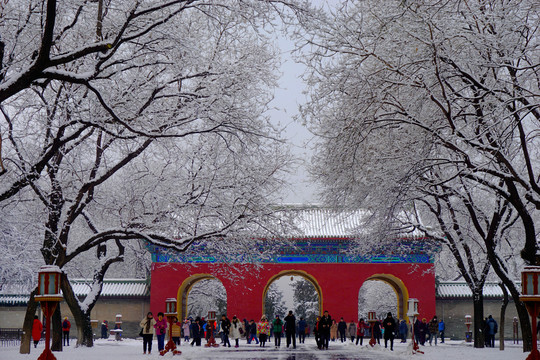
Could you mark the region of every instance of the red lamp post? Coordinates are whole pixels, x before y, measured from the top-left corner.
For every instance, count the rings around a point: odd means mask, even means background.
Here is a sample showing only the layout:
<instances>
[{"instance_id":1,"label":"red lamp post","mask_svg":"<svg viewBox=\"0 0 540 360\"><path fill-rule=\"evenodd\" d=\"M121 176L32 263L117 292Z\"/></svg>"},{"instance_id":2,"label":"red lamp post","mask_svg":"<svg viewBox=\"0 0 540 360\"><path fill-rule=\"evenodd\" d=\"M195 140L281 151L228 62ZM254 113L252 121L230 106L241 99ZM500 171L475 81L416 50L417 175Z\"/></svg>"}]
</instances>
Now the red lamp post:
<instances>
[{"instance_id":1,"label":"red lamp post","mask_svg":"<svg viewBox=\"0 0 540 360\"><path fill-rule=\"evenodd\" d=\"M56 357L51 352L49 343L50 341L50 320L59 302L62 301L62 296L60 293L60 281L61 271L59 267L55 266L42 266L39 272L38 279L38 295L35 296L35 300L39 302L46 319L46 328L45 349L42 354L38 357L38 360L56 360Z\"/></svg>"},{"instance_id":2,"label":"red lamp post","mask_svg":"<svg viewBox=\"0 0 540 360\"><path fill-rule=\"evenodd\" d=\"M531 317L532 329L532 351L526 359L529 360L540 360L540 354L537 347L537 327L536 320L540 312L540 291L539 287L540 275L540 267L536 266L527 266L522 273L522 294L519 299L525 304Z\"/></svg>"},{"instance_id":3,"label":"red lamp post","mask_svg":"<svg viewBox=\"0 0 540 360\"><path fill-rule=\"evenodd\" d=\"M214 332L216 319L216 315L215 311L209 311L208 314L208 321L210 326L209 330L207 326L207 331L210 331L210 337L208 341L205 345L205 347L219 347L219 344L216 343L214 336Z\"/></svg>"},{"instance_id":4,"label":"red lamp post","mask_svg":"<svg viewBox=\"0 0 540 360\"><path fill-rule=\"evenodd\" d=\"M164 349L160 353L161 357L170 350L174 355L180 355L181 351L177 350L176 344L174 342L172 338L172 328L175 317L178 321L177 315L178 317L177 310L177 300L174 298L167 298L166 301L166 307L165 316L167 317L169 324L169 340L166 345Z\"/></svg>"},{"instance_id":5,"label":"red lamp post","mask_svg":"<svg viewBox=\"0 0 540 360\"><path fill-rule=\"evenodd\" d=\"M472 332L470 331L470 327L472 324L472 316L470 315L465 315L465 324L467 327L466 338L466 342L472 342Z\"/></svg>"},{"instance_id":6,"label":"red lamp post","mask_svg":"<svg viewBox=\"0 0 540 360\"><path fill-rule=\"evenodd\" d=\"M376 316L376 312L374 311L369 311L368 314L368 323L370 324L371 334L371 338L369 342L369 345L373 347L376 343L376 341L374 337L374 330L373 332L374 327L374 323L377 322Z\"/></svg>"},{"instance_id":7,"label":"red lamp post","mask_svg":"<svg viewBox=\"0 0 540 360\"><path fill-rule=\"evenodd\" d=\"M414 328L417 317L419 315L418 308L419 300L414 298L409 298L408 303L408 308L407 315L411 320L412 318L411 334L412 352L413 354L418 353L423 353L423 352L419 350L419 348L418 344L415 339L414 334Z\"/></svg>"}]
</instances>

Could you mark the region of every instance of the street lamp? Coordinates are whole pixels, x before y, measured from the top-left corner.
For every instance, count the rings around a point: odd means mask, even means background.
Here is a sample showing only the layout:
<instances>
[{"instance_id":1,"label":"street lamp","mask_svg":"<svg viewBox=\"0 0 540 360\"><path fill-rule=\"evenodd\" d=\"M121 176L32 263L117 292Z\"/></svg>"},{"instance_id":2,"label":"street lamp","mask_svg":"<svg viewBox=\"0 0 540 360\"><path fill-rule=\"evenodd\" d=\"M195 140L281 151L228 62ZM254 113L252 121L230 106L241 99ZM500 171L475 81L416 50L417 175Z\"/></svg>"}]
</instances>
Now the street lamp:
<instances>
[{"instance_id":1,"label":"street lamp","mask_svg":"<svg viewBox=\"0 0 540 360\"><path fill-rule=\"evenodd\" d=\"M465 324L467 327L466 338L466 342L472 342L472 332L470 331L470 327L472 324L472 319L471 315L465 315Z\"/></svg>"},{"instance_id":2,"label":"street lamp","mask_svg":"<svg viewBox=\"0 0 540 360\"><path fill-rule=\"evenodd\" d=\"M536 266L527 266L522 273L522 294L519 299L525 304L531 317L532 327L532 350L526 360L540 360L540 354L537 347L537 327L536 320L540 311L540 291L539 287L540 273L540 267Z\"/></svg>"},{"instance_id":3,"label":"street lamp","mask_svg":"<svg viewBox=\"0 0 540 360\"><path fill-rule=\"evenodd\" d=\"M35 300L39 302L46 319L46 329L45 349L42 354L38 357L38 360L56 360L50 349L50 320L59 302L62 301L62 296L60 293L60 281L61 271L58 266L48 265L50 266L42 266L38 275L38 295L35 296Z\"/></svg>"},{"instance_id":4,"label":"street lamp","mask_svg":"<svg viewBox=\"0 0 540 360\"><path fill-rule=\"evenodd\" d=\"M177 304L177 300L174 298L167 298L166 301L166 308L165 315L169 322L169 340L164 349L160 353L162 356L170 350L174 355L180 355L181 351L177 350L176 344L174 342L172 338L172 327L175 317L178 323Z\"/></svg>"},{"instance_id":5,"label":"street lamp","mask_svg":"<svg viewBox=\"0 0 540 360\"><path fill-rule=\"evenodd\" d=\"M419 348L418 344L415 339L414 334L414 329L416 320L418 315L419 315L418 308L419 300L415 298L409 298L408 303L408 308L407 315L410 319L412 318L411 334L412 346L412 352L413 354L417 352L419 353L423 353L423 352L419 350Z\"/></svg>"},{"instance_id":6,"label":"street lamp","mask_svg":"<svg viewBox=\"0 0 540 360\"><path fill-rule=\"evenodd\" d=\"M210 337L208 341L205 345L205 347L219 347L219 344L217 344L214 337L214 333L216 318L216 312L214 311L209 311L208 314L208 322L210 326L210 329L208 329L208 324L207 327L207 331L210 331Z\"/></svg>"}]
</instances>

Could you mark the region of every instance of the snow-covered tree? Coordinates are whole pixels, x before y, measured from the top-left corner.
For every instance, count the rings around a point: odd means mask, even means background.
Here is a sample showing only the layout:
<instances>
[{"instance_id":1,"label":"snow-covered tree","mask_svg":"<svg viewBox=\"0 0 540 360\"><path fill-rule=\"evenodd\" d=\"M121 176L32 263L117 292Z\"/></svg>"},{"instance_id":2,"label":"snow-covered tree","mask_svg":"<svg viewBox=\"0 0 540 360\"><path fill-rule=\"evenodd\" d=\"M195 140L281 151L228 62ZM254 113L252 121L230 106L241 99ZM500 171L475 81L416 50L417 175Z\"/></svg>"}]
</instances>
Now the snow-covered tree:
<instances>
[{"instance_id":1,"label":"snow-covered tree","mask_svg":"<svg viewBox=\"0 0 540 360\"><path fill-rule=\"evenodd\" d=\"M217 315L226 314L227 308L227 300L225 288L218 280L209 279L207 280L202 280L194 285L190 291L188 297L188 308L187 315L196 318L197 316L206 317L209 311L215 311Z\"/></svg>"},{"instance_id":2,"label":"snow-covered tree","mask_svg":"<svg viewBox=\"0 0 540 360\"><path fill-rule=\"evenodd\" d=\"M298 321L302 316L309 325L315 322L317 316L319 316L320 301L319 296L313 284L301 277L299 277L291 284L293 292L293 299L295 306L294 312Z\"/></svg>"},{"instance_id":3,"label":"snow-covered tree","mask_svg":"<svg viewBox=\"0 0 540 360\"><path fill-rule=\"evenodd\" d=\"M477 277L481 281L486 263L477 263L479 256L487 257L501 278L515 278L500 261L506 254L501 252L503 240L512 239L512 247L519 247L524 261L530 264L537 263L536 221L539 195L537 154L539 149L537 131L540 114L538 110L538 32L539 18L535 1L474 2L452 1L441 3L409 1L346 1L335 7L327 17L323 15L305 22L306 32L302 34L310 52L307 63L311 70L306 76L310 87L310 102L302 109L304 118L321 137L314 162L314 174L325 186L326 197L331 203L356 207L366 204L382 219L393 219L404 211L414 212L412 201L424 201L425 208L436 218L437 232L444 234L444 241L451 241L446 230L452 231L461 247L454 253L467 259L469 274L478 264ZM519 239L508 237L509 227L525 234ZM530 340L526 335L525 350L530 346ZM467 248L477 250L466 255Z\"/></svg>"},{"instance_id":4,"label":"snow-covered tree","mask_svg":"<svg viewBox=\"0 0 540 360\"><path fill-rule=\"evenodd\" d=\"M360 289L358 301L358 318L363 318L367 321L368 312L375 311L378 317L379 318L384 319L387 313L391 312L397 317L397 297L395 292L391 287L391 286L382 281L370 280L364 283Z\"/></svg>"},{"instance_id":5,"label":"snow-covered tree","mask_svg":"<svg viewBox=\"0 0 540 360\"><path fill-rule=\"evenodd\" d=\"M109 267L125 258L125 241L143 241L183 251L194 241L215 238L227 240L234 231L236 240L268 211L268 204L281 185L280 175L288 160L276 130L264 115L276 80L277 59L275 49L263 32L277 13L284 19L288 16L284 8L298 10L294 4L269 1L236 1L210 2L196 1L88 2L24 1L12 0L1 7L0 70L0 147L0 200L3 212L8 205L27 215L20 220L32 224L34 234L40 232L43 240L32 245L40 248L44 263L57 265L64 269L62 290L78 325L80 345L92 346L89 315L99 295L102 280ZM94 272L94 288L82 303L75 297L68 280L70 269L89 266ZM83 254L92 251L96 254L93 262L81 261ZM34 314L30 305L27 320ZM37 209L33 218L29 209Z\"/></svg>"},{"instance_id":6,"label":"snow-covered tree","mask_svg":"<svg viewBox=\"0 0 540 360\"><path fill-rule=\"evenodd\" d=\"M284 299L283 292L279 290L279 285L274 281L268 288L265 299L265 306L264 313L271 323L277 314L282 320L286 313L286 305Z\"/></svg>"}]
</instances>

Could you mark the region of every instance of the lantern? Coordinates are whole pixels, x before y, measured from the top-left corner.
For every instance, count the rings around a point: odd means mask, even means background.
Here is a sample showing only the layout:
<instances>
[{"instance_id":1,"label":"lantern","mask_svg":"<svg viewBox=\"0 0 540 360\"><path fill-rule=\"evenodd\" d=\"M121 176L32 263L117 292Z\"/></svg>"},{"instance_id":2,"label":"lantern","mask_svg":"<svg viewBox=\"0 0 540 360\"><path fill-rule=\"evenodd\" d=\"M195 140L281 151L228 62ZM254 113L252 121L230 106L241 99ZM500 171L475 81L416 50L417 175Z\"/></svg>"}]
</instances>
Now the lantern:
<instances>
[{"instance_id":1,"label":"lantern","mask_svg":"<svg viewBox=\"0 0 540 360\"><path fill-rule=\"evenodd\" d=\"M376 312L374 311L369 311L368 314L368 322L375 322L376 320Z\"/></svg>"},{"instance_id":2,"label":"lantern","mask_svg":"<svg viewBox=\"0 0 540 360\"><path fill-rule=\"evenodd\" d=\"M408 307L407 316L410 317L415 317L419 314L418 310L418 306L419 300L414 298L409 298L408 303Z\"/></svg>"},{"instance_id":3,"label":"lantern","mask_svg":"<svg viewBox=\"0 0 540 360\"><path fill-rule=\"evenodd\" d=\"M60 292L60 277L62 272L58 266L49 265L41 267L41 268L38 274L38 295L35 296L35 300L41 303L41 307L46 319L45 338L45 349L38 359L42 360L56 360L50 349L50 320L59 302L62 301L62 296Z\"/></svg>"},{"instance_id":4,"label":"lantern","mask_svg":"<svg viewBox=\"0 0 540 360\"><path fill-rule=\"evenodd\" d=\"M216 327L215 323L216 321L216 312L214 311L210 311L209 310L207 319L209 323L207 326L207 331L210 331L210 338L205 346L206 347L219 347L219 344L216 343L214 336L214 331Z\"/></svg>"},{"instance_id":5,"label":"lantern","mask_svg":"<svg viewBox=\"0 0 540 360\"><path fill-rule=\"evenodd\" d=\"M165 315L168 316L172 315L175 316L177 315L177 300L174 298L167 298L166 301L166 306Z\"/></svg>"}]
</instances>

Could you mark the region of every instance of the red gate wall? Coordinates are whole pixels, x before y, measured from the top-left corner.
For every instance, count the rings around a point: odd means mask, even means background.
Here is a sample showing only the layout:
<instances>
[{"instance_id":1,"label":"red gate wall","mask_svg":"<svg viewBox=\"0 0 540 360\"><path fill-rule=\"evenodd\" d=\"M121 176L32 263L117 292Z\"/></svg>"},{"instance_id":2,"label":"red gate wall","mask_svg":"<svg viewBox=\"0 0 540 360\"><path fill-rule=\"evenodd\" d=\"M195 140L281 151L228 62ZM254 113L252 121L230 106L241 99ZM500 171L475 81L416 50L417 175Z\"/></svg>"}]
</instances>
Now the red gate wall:
<instances>
[{"instance_id":1,"label":"red gate wall","mask_svg":"<svg viewBox=\"0 0 540 360\"><path fill-rule=\"evenodd\" d=\"M178 298L178 291L183 282L192 275L201 274L209 274L221 281L226 290L228 317L235 315L242 319L259 319L262 313L263 293L270 279L283 271L304 271L316 279L322 291L323 310L328 310L331 316L335 318L344 317L345 321L357 320L359 291L363 283L372 276L378 274L391 275L401 280L407 290L408 298L418 298L420 318L425 317L429 319L435 314L435 284L434 267L433 263L421 264L416 263L366 264L293 264L237 265L232 273L227 265L210 264L152 263L150 306L151 310L154 314L165 309L165 299L170 298ZM394 314L396 309L388 309Z\"/></svg>"}]
</instances>

